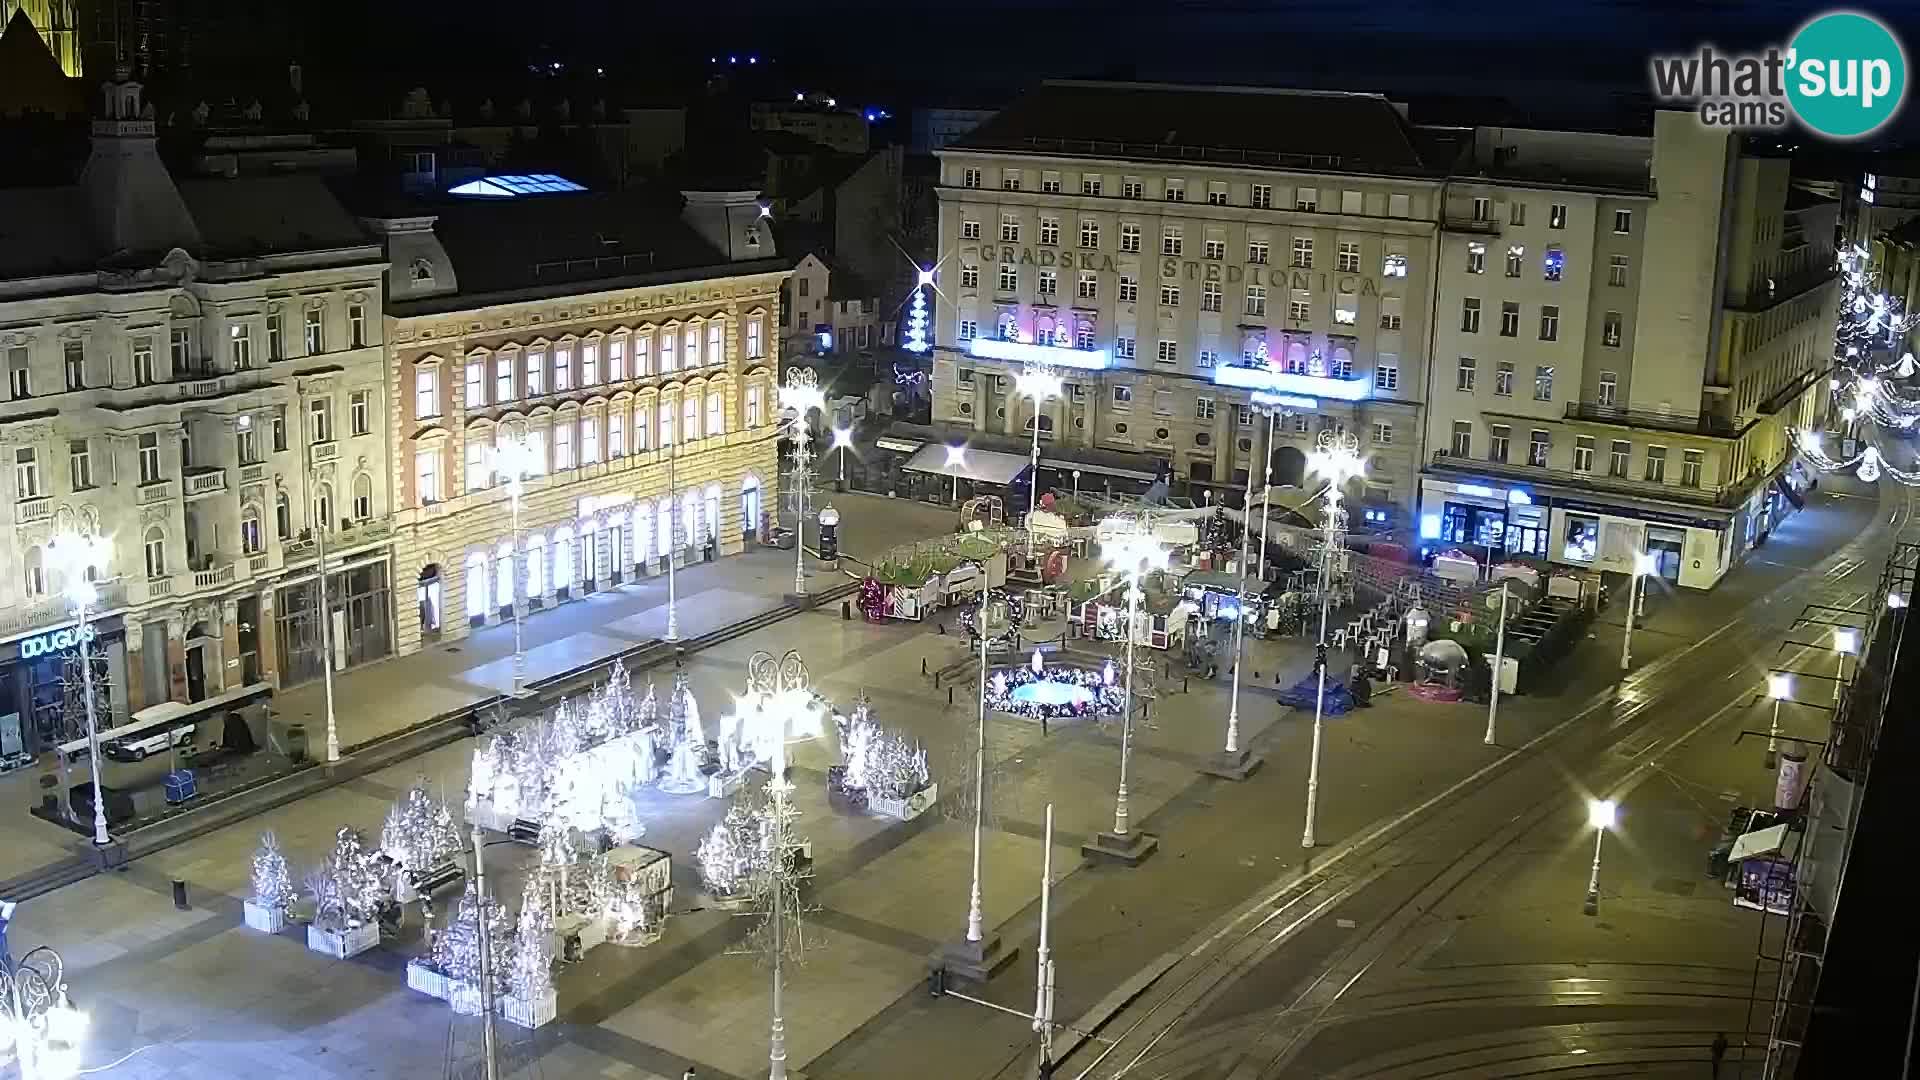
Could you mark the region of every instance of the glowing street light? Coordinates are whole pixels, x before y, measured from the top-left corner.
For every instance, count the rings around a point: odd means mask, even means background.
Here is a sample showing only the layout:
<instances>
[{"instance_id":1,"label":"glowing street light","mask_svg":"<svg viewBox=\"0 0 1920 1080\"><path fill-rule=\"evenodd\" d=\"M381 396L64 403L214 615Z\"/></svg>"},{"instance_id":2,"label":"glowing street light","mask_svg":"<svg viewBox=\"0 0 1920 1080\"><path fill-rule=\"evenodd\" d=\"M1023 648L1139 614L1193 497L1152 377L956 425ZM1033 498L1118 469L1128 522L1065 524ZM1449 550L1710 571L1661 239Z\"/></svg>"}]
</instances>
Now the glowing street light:
<instances>
[{"instance_id":1,"label":"glowing street light","mask_svg":"<svg viewBox=\"0 0 1920 1080\"><path fill-rule=\"evenodd\" d=\"M1322 754L1324 708L1328 658L1327 625L1329 614L1333 558L1342 545L1346 514L1341 505L1344 484L1364 474L1365 465L1356 436L1336 429L1321 432L1315 450L1308 458L1308 471L1326 482L1319 586L1321 606L1315 665L1318 673L1308 781L1307 804L1302 844L1304 848L1314 848L1320 761Z\"/></svg>"},{"instance_id":2,"label":"glowing street light","mask_svg":"<svg viewBox=\"0 0 1920 1080\"><path fill-rule=\"evenodd\" d=\"M832 449L840 451L839 472L840 487L844 492L846 480L846 452L851 449L853 441L851 428L835 427L832 433Z\"/></svg>"},{"instance_id":3,"label":"glowing street light","mask_svg":"<svg viewBox=\"0 0 1920 1080\"><path fill-rule=\"evenodd\" d=\"M64 964L57 951L41 945L25 953L18 961L0 970L0 1049L12 1049L23 1080L65 1080L80 1074L81 1050L89 1019L71 1004L64 979Z\"/></svg>"},{"instance_id":4,"label":"glowing street light","mask_svg":"<svg viewBox=\"0 0 1920 1080\"><path fill-rule=\"evenodd\" d=\"M1121 573L1125 582L1128 611L1125 626L1126 643L1124 652L1125 680L1123 691L1120 772L1115 811L1115 823L1111 837L1118 847L1131 850L1134 846L1130 833L1128 775L1132 728L1132 686L1134 678L1134 654L1139 604L1144 595L1142 585L1148 574L1168 567L1170 553L1155 534L1152 520L1144 515L1133 518L1127 530L1111 534L1101 542L1102 557L1107 566Z\"/></svg>"},{"instance_id":5,"label":"glowing street light","mask_svg":"<svg viewBox=\"0 0 1920 1080\"><path fill-rule=\"evenodd\" d=\"M1782 701L1790 699L1792 692L1792 679L1791 674L1777 672L1769 674L1767 688L1768 696L1772 701L1772 713L1765 758L1765 768L1772 769L1776 767L1780 726L1780 708Z\"/></svg>"},{"instance_id":6,"label":"glowing street light","mask_svg":"<svg viewBox=\"0 0 1920 1080\"><path fill-rule=\"evenodd\" d=\"M1837 707L1841 699L1847 657L1856 653L1859 645L1859 631L1849 628L1835 628L1832 637L1832 645L1836 658L1836 674L1834 688L1834 703Z\"/></svg>"},{"instance_id":7,"label":"glowing street light","mask_svg":"<svg viewBox=\"0 0 1920 1080\"><path fill-rule=\"evenodd\" d=\"M958 504L958 487L960 470L964 470L966 463L966 447L962 445L946 445L945 467L950 471L952 479L952 501Z\"/></svg>"},{"instance_id":8,"label":"glowing street light","mask_svg":"<svg viewBox=\"0 0 1920 1080\"><path fill-rule=\"evenodd\" d=\"M1029 489L1029 511L1027 517L1027 556L1032 557L1034 542L1034 529L1033 516L1036 506L1038 482L1040 418L1042 405L1046 400L1061 396L1063 389L1062 379L1053 372L1050 366L1043 364L1028 364L1015 379L1016 393L1030 399L1033 407Z\"/></svg>"},{"instance_id":9,"label":"glowing street light","mask_svg":"<svg viewBox=\"0 0 1920 1080\"><path fill-rule=\"evenodd\" d=\"M1645 587L1643 583L1645 577L1657 570L1657 560L1649 553L1642 551L1635 554L1626 614L1626 620L1620 667L1624 671L1631 667L1631 646L1636 611Z\"/></svg>"},{"instance_id":10,"label":"glowing street light","mask_svg":"<svg viewBox=\"0 0 1920 1080\"><path fill-rule=\"evenodd\" d=\"M1497 744L1497 712L1501 687L1501 680L1504 667L1504 640L1510 592L1509 579L1502 578L1500 589L1500 603L1496 637L1496 648L1494 656L1487 724L1483 740L1484 745L1492 746Z\"/></svg>"},{"instance_id":11,"label":"glowing street light","mask_svg":"<svg viewBox=\"0 0 1920 1080\"><path fill-rule=\"evenodd\" d=\"M1602 843L1605 833L1616 824L1617 806L1613 800L1589 800L1589 823L1595 830L1594 853L1583 911L1586 915L1593 916L1598 914L1600 872Z\"/></svg>"},{"instance_id":12,"label":"glowing street light","mask_svg":"<svg viewBox=\"0 0 1920 1080\"><path fill-rule=\"evenodd\" d=\"M514 646L512 694L517 697L525 693L525 659L523 638L525 575L525 556L522 532L522 505L526 477L542 472L541 451L522 434L512 436L501 436L489 453L489 466L493 475L504 478L511 506L513 560L511 565L514 579L511 584L514 627ZM334 738L330 728L330 741Z\"/></svg>"},{"instance_id":13,"label":"glowing street light","mask_svg":"<svg viewBox=\"0 0 1920 1080\"><path fill-rule=\"evenodd\" d=\"M88 617L99 598L94 579L104 576L112 554L112 543L105 537L65 532L54 538L47 548L47 558L60 577L62 592L74 615L82 681L83 703L88 735L94 818L94 844L103 847L110 843L104 806L104 779L100 754L92 667L87 651L89 638ZM329 709L330 739L332 713Z\"/></svg>"},{"instance_id":14,"label":"glowing street light","mask_svg":"<svg viewBox=\"0 0 1920 1080\"><path fill-rule=\"evenodd\" d=\"M805 503L807 492L811 454L808 437L808 413L815 410L824 410L825 398L812 369L795 367L788 370L785 381L779 391L779 405L782 410L791 413L795 488L796 492L796 529L795 533L796 565L795 596L804 596L806 591L804 556Z\"/></svg>"}]
</instances>

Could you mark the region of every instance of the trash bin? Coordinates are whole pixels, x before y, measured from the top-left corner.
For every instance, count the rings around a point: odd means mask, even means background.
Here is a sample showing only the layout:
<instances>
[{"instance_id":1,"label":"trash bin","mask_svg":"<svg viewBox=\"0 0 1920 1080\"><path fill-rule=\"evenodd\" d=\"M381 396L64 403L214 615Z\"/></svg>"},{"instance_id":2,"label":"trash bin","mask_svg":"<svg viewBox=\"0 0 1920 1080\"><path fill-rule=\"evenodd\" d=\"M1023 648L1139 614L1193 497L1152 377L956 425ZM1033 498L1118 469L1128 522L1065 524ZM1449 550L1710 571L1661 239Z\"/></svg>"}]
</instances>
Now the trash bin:
<instances>
[{"instance_id":1,"label":"trash bin","mask_svg":"<svg viewBox=\"0 0 1920 1080\"><path fill-rule=\"evenodd\" d=\"M290 762L297 765L305 762L308 757L308 742L306 728L301 724L288 725L286 732L286 752Z\"/></svg>"}]
</instances>

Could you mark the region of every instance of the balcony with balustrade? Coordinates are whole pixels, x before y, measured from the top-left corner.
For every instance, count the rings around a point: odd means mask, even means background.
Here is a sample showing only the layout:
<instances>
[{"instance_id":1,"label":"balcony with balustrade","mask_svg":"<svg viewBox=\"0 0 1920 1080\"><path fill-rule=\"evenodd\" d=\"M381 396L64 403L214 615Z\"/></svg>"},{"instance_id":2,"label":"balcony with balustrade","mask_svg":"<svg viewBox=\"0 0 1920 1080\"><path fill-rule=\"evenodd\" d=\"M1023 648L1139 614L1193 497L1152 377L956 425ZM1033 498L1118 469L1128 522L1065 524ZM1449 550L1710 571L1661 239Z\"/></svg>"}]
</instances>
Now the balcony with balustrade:
<instances>
[{"instance_id":1,"label":"balcony with balustrade","mask_svg":"<svg viewBox=\"0 0 1920 1080\"><path fill-rule=\"evenodd\" d=\"M1738 438L1754 422L1749 418L1737 416L1730 417L1709 413L1685 413L1644 409L1585 401L1566 403L1564 419L1643 430L1653 430L1720 439Z\"/></svg>"},{"instance_id":2,"label":"balcony with balustrade","mask_svg":"<svg viewBox=\"0 0 1920 1080\"><path fill-rule=\"evenodd\" d=\"M219 467L197 466L184 470L183 477L184 492L186 500L193 501L208 495L218 494L227 491L226 469Z\"/></svg>"},{"instance_id":3,"label":"balcony with balustrade","mask_svg":"<svg viewBox=\"0 0 1920 1080\"><path fill-rule=\"evenodd\" d=\"M15 504L14 520L16 524L22 526L36 524L51 520L54 508L51 497L43 495L19 500Z\"/></svg>"},{"instance_id":4,"label":"balcony with balustrade","mask_svg":"<svg viewBox=\"0 0 1920 1080\"><path fill-rule=\"evenodd\" d=\"M0 609L0 634L15 634L72 622L74 617L72 607L64 597L54 596L36 600L31 603L6 606ZM126 608L128 591L124 582L119 579L96 583L97 601L90 610L90 616Z\"/></svg>"}]
</instances>

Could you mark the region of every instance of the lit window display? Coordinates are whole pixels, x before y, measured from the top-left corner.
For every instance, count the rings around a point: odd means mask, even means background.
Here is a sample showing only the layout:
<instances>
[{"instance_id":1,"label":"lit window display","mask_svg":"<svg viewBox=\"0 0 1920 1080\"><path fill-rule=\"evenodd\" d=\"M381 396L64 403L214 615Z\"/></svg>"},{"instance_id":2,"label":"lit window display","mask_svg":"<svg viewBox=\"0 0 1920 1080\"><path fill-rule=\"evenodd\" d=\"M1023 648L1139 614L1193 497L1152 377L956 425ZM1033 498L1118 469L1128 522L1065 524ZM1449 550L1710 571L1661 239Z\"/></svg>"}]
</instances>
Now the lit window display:
<instances>
[{"instance_id":1,"label":"lit window display","mask_svg":"<svg viewBox=\"0 0 1920 1080\"><path fill-rule=\"evenodd\" d=\"M1591 517L1569 514L1566 520L1566 530L1562 555L1564 560L1591 563L1597 555L1599 519Z\"/></svg>"}]
</instances>

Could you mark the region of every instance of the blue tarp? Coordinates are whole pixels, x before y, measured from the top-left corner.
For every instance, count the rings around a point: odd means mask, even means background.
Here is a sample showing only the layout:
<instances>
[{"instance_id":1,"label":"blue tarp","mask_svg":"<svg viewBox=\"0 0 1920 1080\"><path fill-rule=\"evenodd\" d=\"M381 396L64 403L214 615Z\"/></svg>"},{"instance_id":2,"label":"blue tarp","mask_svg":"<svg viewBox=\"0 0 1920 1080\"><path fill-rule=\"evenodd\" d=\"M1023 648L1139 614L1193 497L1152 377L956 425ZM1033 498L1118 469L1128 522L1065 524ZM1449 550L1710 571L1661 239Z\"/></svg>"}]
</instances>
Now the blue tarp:
<instances>
[{"instance_id":1,"label":"blue tarp","mask_svg":"<svg viewBox=\"0 0 1920 1080\"><path fill-rule=\"evenodd\" d=\"M1318 675L1314 672L1292 686L1280 692L1278 696L1280 703L1308 713L1313 713L1318 692ZM1339 716L1350 712L1354 706L1354 700L1347 686L1338 680L1328 677L1322 709L1323 716Z\"/></svg>"}]
</instances>

